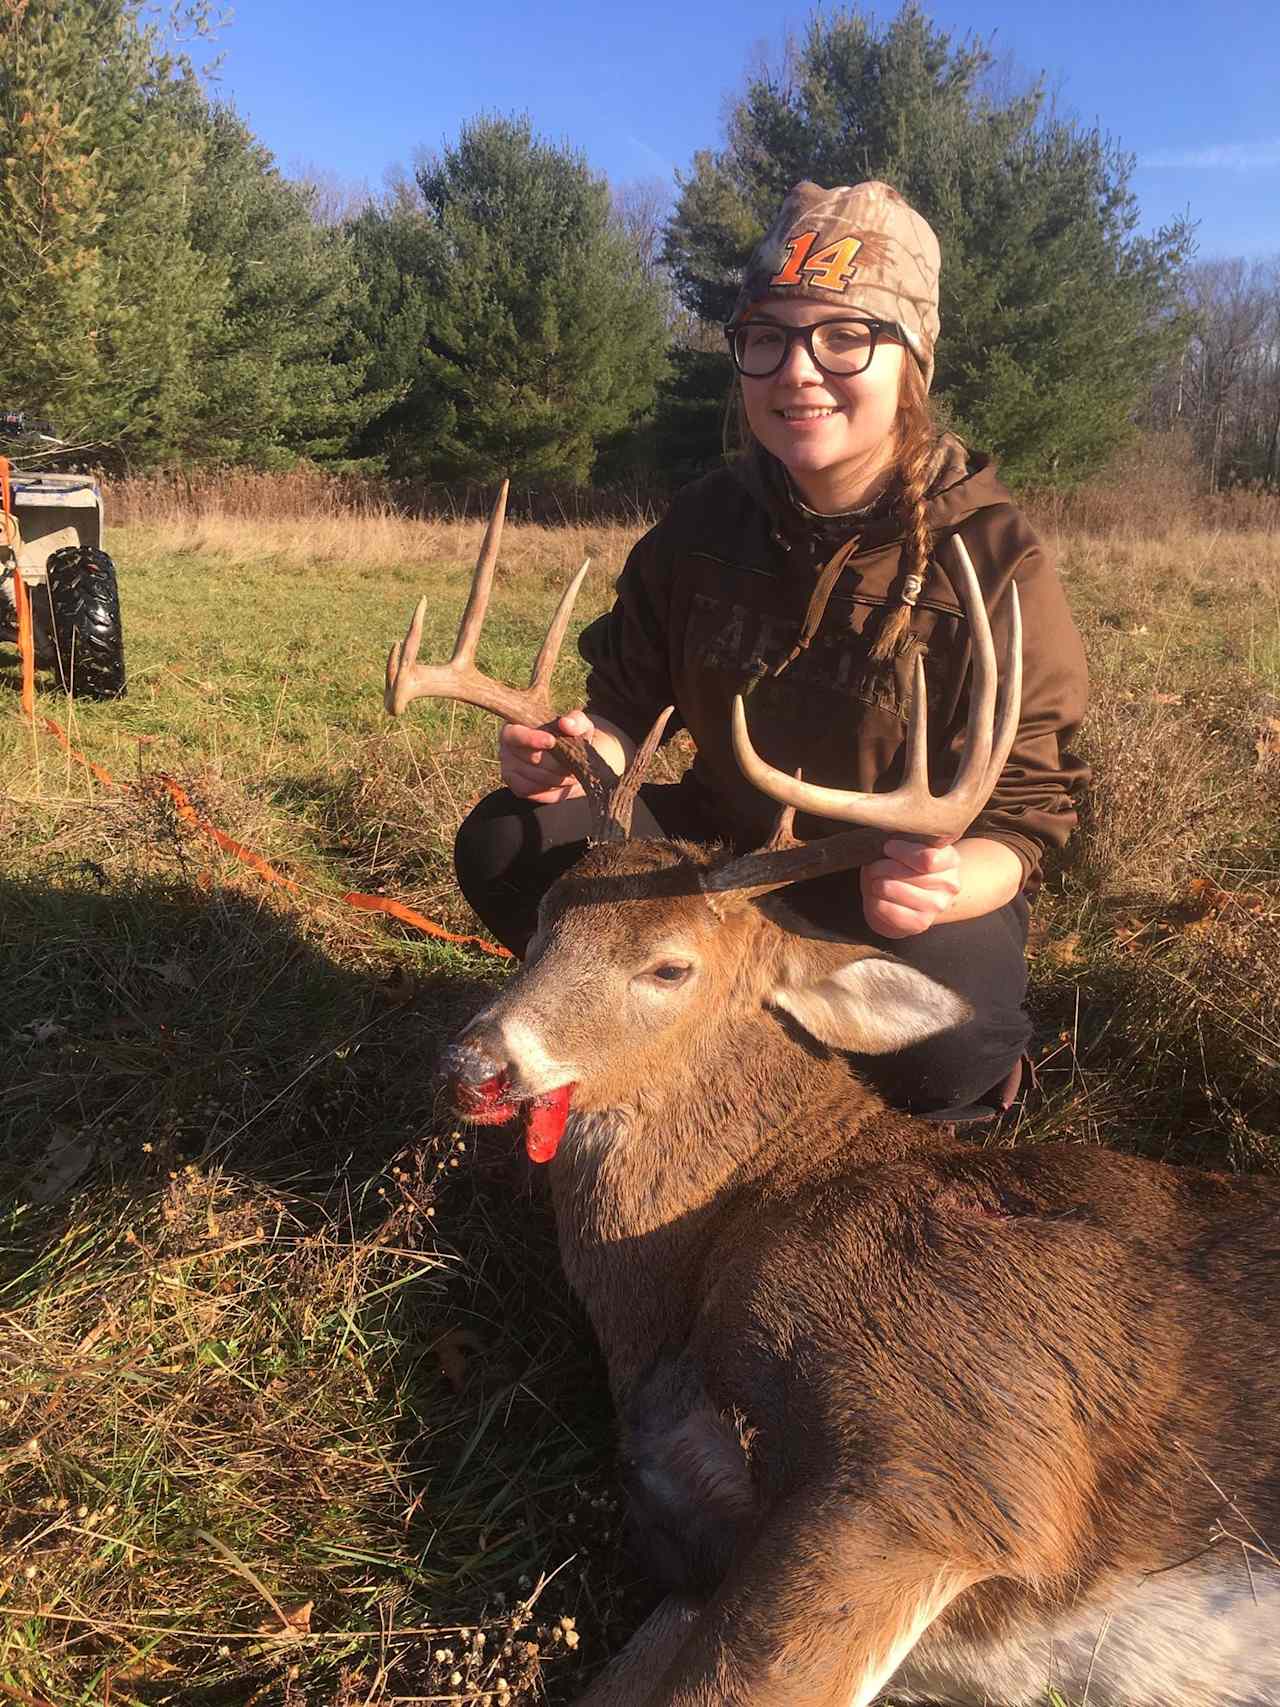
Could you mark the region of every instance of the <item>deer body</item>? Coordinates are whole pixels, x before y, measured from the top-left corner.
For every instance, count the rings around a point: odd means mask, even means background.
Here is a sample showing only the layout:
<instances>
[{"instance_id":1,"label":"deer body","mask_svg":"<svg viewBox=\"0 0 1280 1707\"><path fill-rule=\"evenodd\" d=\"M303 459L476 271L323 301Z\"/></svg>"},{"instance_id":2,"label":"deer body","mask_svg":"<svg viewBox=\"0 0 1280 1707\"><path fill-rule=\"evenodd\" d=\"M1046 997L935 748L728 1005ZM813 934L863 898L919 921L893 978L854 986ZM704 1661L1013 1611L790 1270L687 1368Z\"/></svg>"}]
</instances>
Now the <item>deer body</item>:
<instances>
[{"instance_id":1,"label":"deer body","mask_svg":"<svg viewBox=\"0 0 1280 1707\"><path fill-rule=\"evenodd\" d=\"M1006 760L1017 724L1020 651L1015 597L998 703L995 651L972 565L955 542L974 660L966 748L947 794L929 793L922 664L907 732L906 782L890 794L856 795L778 775L751 749L742 699L734 709L734 746L745 773L788 807L767 847L742 857L683 844L628 841L631 803L664 718L621 780L567 737L557 745L592 801L598 831L584 858L546 894L525 966L464 1029L445 1057L458 1111L476 1121L523 1116L530 1157L548 1161L565 1272L590 1315L610 1368L635 1533L668 1597L583 1699L581 1707L862 1707L880 1696L939 1707L1033 1707L1055 1689L1075 1707L1280 1707L1280 1182L1189 1172L1073 1145L973 1151L886 1107L850 1073L846 1054L896 1050L961 1021L960 998L870 947L817 934L775 893L793 882L876 858L886 829L952 838L974 819ZM499 541L498 501L451 664L417 665L422 609L388 662L387 707L397 711L417 694L463 698L525 723L543 722L563 603L525 696L478 675L473 660ZM802 847L789 834L794 807L856 826Z\"/></svg>"},{"instance_id":2,"label":"deer body","mask_svg":"<svg viewBox=\"0 0 1280 1707\"><path fill-rule=\"evenodd\" d=\"M1053 1687L1101 1707L1280 1707L1280 1569L1269 1556L1280 1533L1280 1182L1202 1174L1072 1145L978 1152L883 1106L812 1027L851 1025L847 1047L875 1045L876 1014L836 1020L802 998L834 983L842 967L885 968L867 949L789 934L786 906L770 901L720 923L694 882L713 856L669 845L629 844L594 852L548 896L529 965L461 1035L450 1065L465 1078L489 1078L497 1064L528 1095L570 1072L579 1086L550 1175L565 1273L587 1308L610 1367L633 1530L648 1567L674 1598L659 1616L665 1639L638 1669L631 1654L586 1697L592 1707L867 1703L883 1688L900 1701L1029 1707ZM609 1050L597 1028L617 1028L620 990L601 986L600 962L623 956L601 896L665 879L683 894L614 909L636 959L697 957L699 938L714 935L719 956L691 1026L633 1027Z\"/></svg>"}]
</instances>

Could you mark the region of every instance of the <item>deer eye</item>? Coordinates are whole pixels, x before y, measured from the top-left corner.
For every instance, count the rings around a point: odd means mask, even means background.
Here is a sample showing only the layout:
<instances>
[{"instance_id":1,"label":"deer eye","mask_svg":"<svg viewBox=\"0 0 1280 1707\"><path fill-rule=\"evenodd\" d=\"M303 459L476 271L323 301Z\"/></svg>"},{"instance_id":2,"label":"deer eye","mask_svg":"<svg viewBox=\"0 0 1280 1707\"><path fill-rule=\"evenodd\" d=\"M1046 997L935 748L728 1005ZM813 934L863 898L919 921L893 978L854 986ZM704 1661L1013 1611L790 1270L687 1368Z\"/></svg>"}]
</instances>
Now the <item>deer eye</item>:
<instances>
[{"instance_id":1,"label":"deer eye","mask_svg":"<svg viewBox=\"0 0 1280 1707\"><path fill-rule=\"evenodd\" d=\"M650 975L659 982L670 984L677 984L687 977L692 968L688 963L669 962L660 964L653 968Z\"/></svg>"}]
</instances>

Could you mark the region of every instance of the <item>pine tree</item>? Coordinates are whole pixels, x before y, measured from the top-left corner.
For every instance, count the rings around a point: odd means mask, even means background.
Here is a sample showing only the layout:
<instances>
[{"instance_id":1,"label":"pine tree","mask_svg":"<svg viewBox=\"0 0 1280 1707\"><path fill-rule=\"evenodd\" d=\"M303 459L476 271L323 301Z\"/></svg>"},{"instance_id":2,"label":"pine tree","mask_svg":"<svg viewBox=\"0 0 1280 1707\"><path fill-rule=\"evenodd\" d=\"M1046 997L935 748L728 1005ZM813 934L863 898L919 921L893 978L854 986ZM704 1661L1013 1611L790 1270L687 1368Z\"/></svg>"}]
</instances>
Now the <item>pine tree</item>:
<instances>
[{"instance_id":1,"label":"pine tree","mask_svg":"<svg viewBox=\"0 0 1280 1707\"><path fill-rule=\"evenodd\" d=\"M168 52L134 0L0 0L0 206L5 210L0 255L0 394L10 406L30 406L77 437L130 450L171 445L189 393L191 344L211 308L196 255L187 238L186 196L202 147L183 120L194 79L188 62Z\"/></svg>"},{"instance_id":2,"label":"pine tree","mask_svg":"<svg viewBox=\"0 0 1280 1707\"><path fill-rule=\"evenodd\" d=\"M364 386L381 397L381 405L356 441L358 450L375 456L396 472L421 473L432 427L432 399L428 389L420 385L428 336L433 320L432 305L441 291L446 257L443 240L426 218L415 188L403 184L385 203L365 207L347 227L360 280L352 311L353 331L370 353Z\"/></svg>"},{"instance_id":3,"label":"pine tree","mask_svg":"<svg viewBox=\"0 0 1280 1707\"><path fill-rule=\"evenodd\" d=\"M395 470L443 478L586 481L599 443L648 409L663 367L665 336L662 287L645 277L634 246L611 216L609 192L577 152L536 138L527 119L489 117L467 124L456 142L417 171L416 200L367 219L358 234L366 280L373 281L384 323L374 343L418 350L399 372L406 396L372 431Z\"/></svg>"},{"instance_id":4,"label":"pine tree","mask_svg":"<svg viewBox=\"0 0 1280 1707\"><path fill-rule=\"evenodd\" d=\"M202 141L202 161L191 185L189 218L192 241L202 259L206 286L219 311L207 321L194 353L195 382L180 440L188 457L286 465L300 455L321 459L342 456L365 420L389 399L363 386L371 352L352 332L350 316L361 286L348 235L313 218L314 189L283 178L270 154L229 106L204 105L193 117Z\"/></svg>"},{"instance_id":5,"label":"pine tree","mask_svg":"<svg viewBox=\"0 0 1280 1707\"><path fill-rule=\"evenodd\" d=\"M1137 208L1128 185L1133 162L1100 133L1066 124L1046 111L1042 86L999 98L984 85L992 55L973 42L956 46L910 3L885 27L856 10L820 15L789 48L783 68L753 76L731 113L725 150L697 154L670 229L666 256L685 302L707 321L727 317L742 266L791 184L805 177L829 186L878 178L896 187L936 229L942 249L941 322L935 390L961 434L998 454L1013 479L1070 481L1095 469L1127 435L1134 411L1179 331L1173 304L1190 232L1180 224L1151 239L1136 239ZM720 366L726 392L730 378L727 358Z\"/></svg>"}]
</instances>

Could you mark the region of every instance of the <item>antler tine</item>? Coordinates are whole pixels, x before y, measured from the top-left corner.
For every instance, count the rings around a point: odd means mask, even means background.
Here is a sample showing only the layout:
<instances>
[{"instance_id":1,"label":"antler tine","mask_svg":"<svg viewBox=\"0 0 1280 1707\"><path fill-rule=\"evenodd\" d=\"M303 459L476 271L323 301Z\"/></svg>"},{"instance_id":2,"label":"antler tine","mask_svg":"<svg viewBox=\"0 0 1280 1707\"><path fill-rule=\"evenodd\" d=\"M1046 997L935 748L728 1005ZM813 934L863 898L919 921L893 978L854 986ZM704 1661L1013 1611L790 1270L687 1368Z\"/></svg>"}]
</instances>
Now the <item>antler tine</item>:
<instances>
[{"instance_id":1,"label":"antler tine","mask_svg":"<svg viewBox=\"0 0 1280 1707\"><path fill-rule=\"evenodd\" d=\"M960 763L948 797L959 807L967 808L971 801L976 802L972 817L990 789L983 791L991 760L997 697L997 671L994 644L976 572L963 540L956 534L952 539L961 587L962 602L970 613L972 669L966 737ZM976 620L976 612L982 612L982 621Z\"/></svg>"},{"instance_id":2,"label":"antler tine","mask_svg":"<svg viewBox=\"0 0 1280 1707\"><path fill-rule=\"evenodd\" d=\"M912 699L908 718L904 762L904 775L910 789L929 793L927 740L928 734L928 708L923 655L917 652L914 662Z\"/></svg>"},{"instance_id":3,"label":"antler tine","mask_svg":"<svg viewBox=\"0 0 1280 1707\"><path fill-rule=\"evenodd\" d=\"M473 664L476 647L487 610L504 524L510 481L504 478L487 523L468 600L461 620L451 662L461 669Z\"/></svg>"},{"instance_id":4,"label":"antler tine","mask_svg":"<svg viewBox=\"0 0 1280 1707\"><path fill-rule=\"evenodd\" d=\"M794 848L802 845L794 833L795 807L790 805L782 805L776 815L770 837L759 851L768 854ZM802 779L803 771L798 768L794 774L798 780Z\"/></svg>"},{"instance_id":5,"label":"antler tine","mask_svg":"<svg viewBox=\"0 0 1280 1707\"><path fill-rule=\"evenodd\" d=\"M591 560L589 556L566 588L536 659L529 683L530 691L542 697L549 696L550 683L576 599L589 569Z\"/></svg>"},{"instance_id":6,"label":"antler tine","mask_svg":"<svg viewBox=\"0 0 1280 1707\"><path fill-rule=\"evenodd\" d=\"M957 539L962 601L968 614L974 650L974 677L965 747L953 787L940 797L930 794L925 776L927 719L923 664L917 659L913 704L907 732L907 774L902 786L883 794L843 790L800 782L764 762L751 745L742 695L736 697L731 717L734 752L745 777L773 799L827 819L930 838L953 838L962 833L980 809L1002 769L1015 736L1020 706L1021 662L1021 627L1016 587L1011 586L1010 638L1005 657L1005 689L998 719L995 715L997 684L994 644L978 581L962 542Z\"/></svg>"},{"instance_id":7,"label":"antler tine","mask_svg":"<svg viewBox=\"0 0 1280 1707\"><path fill-rule=\"evenodd\" d=\"M633 754L610 796L602 834L599 839L605 841L626 841L630 836L635 798L646 777L648 769L675 707L669 705L658 714L642 744Z\"/></svg>"},{"instance_id":8,"label":"antler tine","mask_svg":"<svg viewBox=\"0 0 1280 1707\"><path fill-rule=\"evenodd\" d=\"M929 793L927 773L927 708L923 660L917 655L912 706L907 728L904 784L890 794L866 794L804 785L799 773L793 778L763 763L750 744L742 696L738 696L733 707L733 740L738 762L750 780L793 813L796 807L855 825L851 829L798 846L778 847L779 830L763 848L712 869L702 879L709 903L719 913L788 884L862 864L879 857L886 834L893 832L950 839L961 835L982 808L1000 776L1017 731L1021 702L1022 662L1020 605L1016 586L1010 585L1009 635L998 680L991 630L977 577L962 541L955 537L962 599L971 623L974 665L965 747L953 787L940 798Z\"/></svg>"},{"instance_id":9,"label":"antler tine","mask_svg":"<svg viewBox=\"0 0 1280 1707\"><path fill-rule=\"evenodd\" d=\"M966 738L956 776L944 799L952 808L960 831L982 810L997 782L1015 738L1020 715L1023 661L1021 610L1017 584L1009 583L1009 632L1002 669L997 668L994 641L974 566L963 541L957 533L952 539L960 575L963 599L970 615L973 670Z\"/></svg>"},{"instance_id":10,"label":"antler tine","mask_svg":"<svg viewBox=\"0 0 1280 1707\"><path fill-rule=\"evenodd\" d=\"M384 699L385 708L391 715L399 715L407 701L396 702L403 667L406 683L416 663L427 602L425 596L419 600L404 641L395 643L389 653L386 668Z\"/></svg>"}]
</instances>

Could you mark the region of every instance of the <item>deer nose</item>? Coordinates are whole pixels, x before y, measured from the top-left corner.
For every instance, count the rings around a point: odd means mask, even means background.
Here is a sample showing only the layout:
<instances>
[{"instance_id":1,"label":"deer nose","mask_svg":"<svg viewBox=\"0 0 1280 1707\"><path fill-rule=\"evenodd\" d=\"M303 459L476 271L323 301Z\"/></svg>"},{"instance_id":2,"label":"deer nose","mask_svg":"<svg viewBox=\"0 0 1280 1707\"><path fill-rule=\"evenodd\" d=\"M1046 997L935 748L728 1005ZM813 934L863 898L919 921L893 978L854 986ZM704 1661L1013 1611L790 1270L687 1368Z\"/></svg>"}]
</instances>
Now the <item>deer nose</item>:
<instances>
[{"instance_id":1,"label":"deer nose","mask_svg":"<svg viewBox=\"0 0 1280 1707\"><path fill-rule=\"evenodd\" d=\"M474 1086L505 1075L510 1063L496 1055L483 1037L464 1034L444 1049L440 1058L440 1076L453 1085Z\"/></svg>"}]
</instances>

